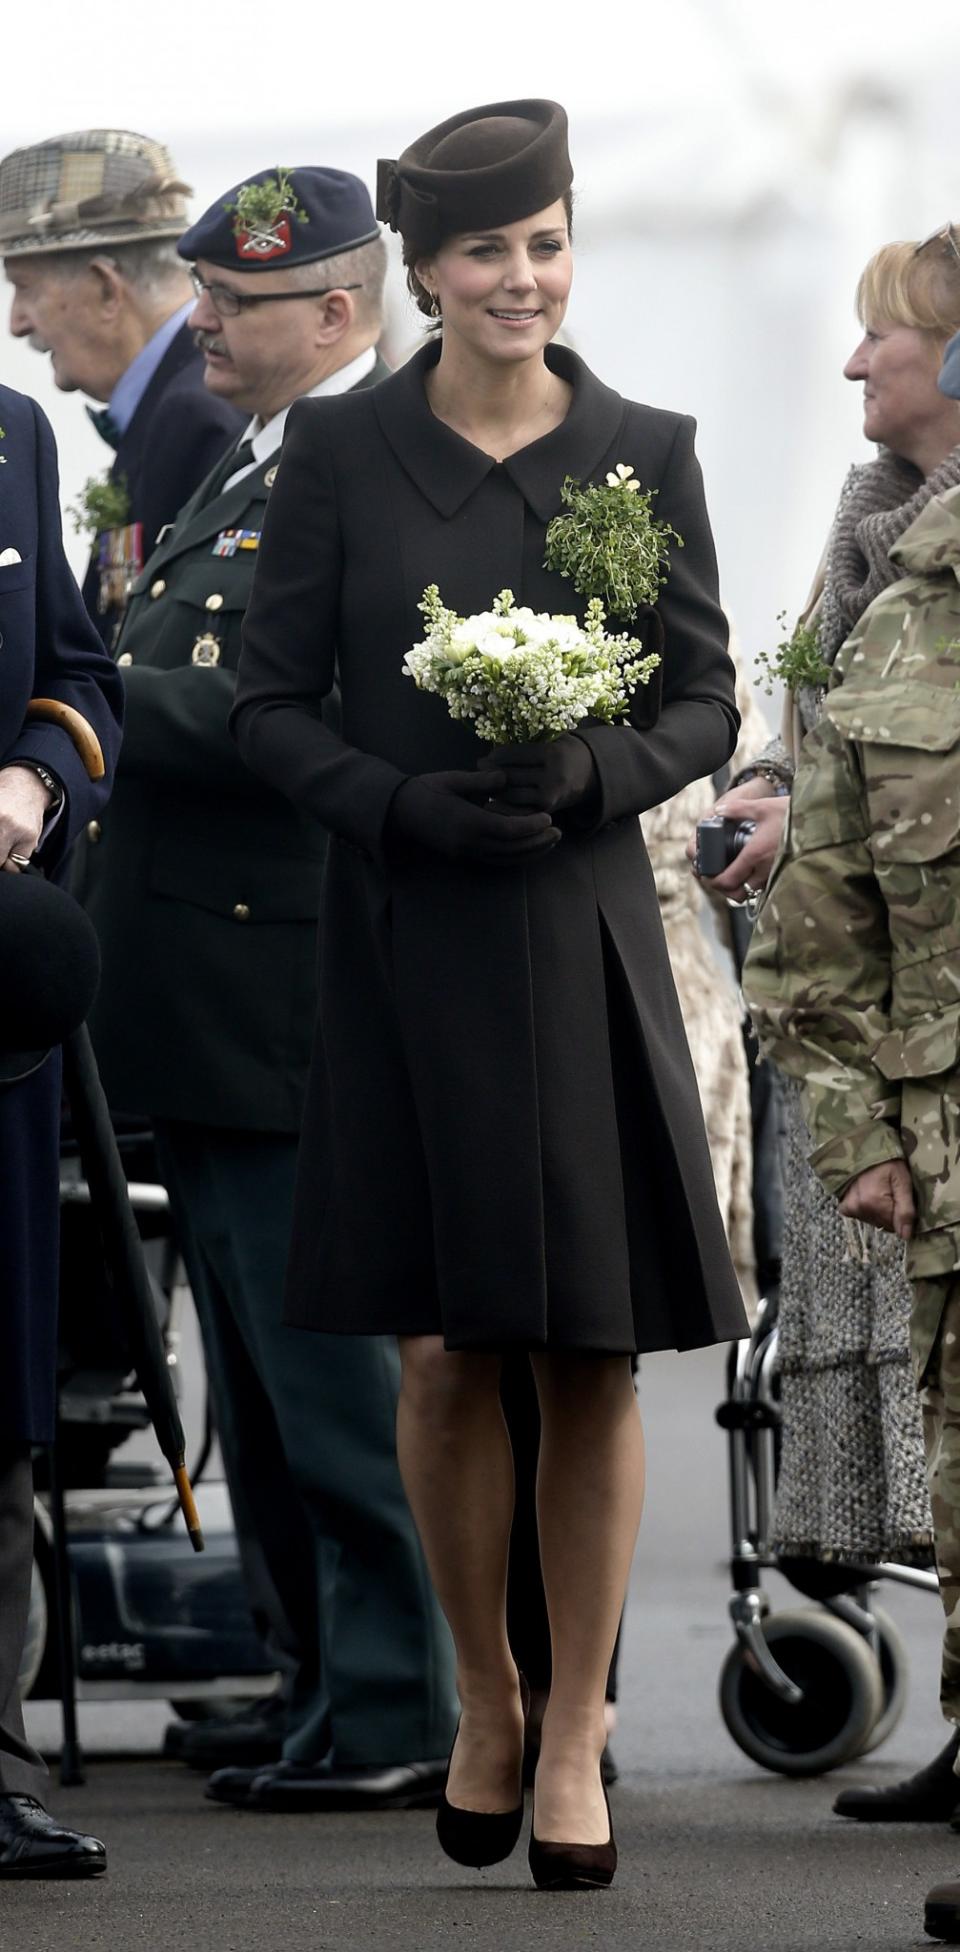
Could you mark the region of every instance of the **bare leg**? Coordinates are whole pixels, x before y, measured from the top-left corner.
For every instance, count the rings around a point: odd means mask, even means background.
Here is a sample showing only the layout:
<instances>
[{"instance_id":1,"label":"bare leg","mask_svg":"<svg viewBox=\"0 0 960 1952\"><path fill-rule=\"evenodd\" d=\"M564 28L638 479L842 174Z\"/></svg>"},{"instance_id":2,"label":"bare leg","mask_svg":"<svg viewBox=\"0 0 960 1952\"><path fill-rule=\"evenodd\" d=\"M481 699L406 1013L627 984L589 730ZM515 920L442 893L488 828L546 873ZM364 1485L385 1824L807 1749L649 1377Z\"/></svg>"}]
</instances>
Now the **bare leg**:
<instances>
[{"instance_id":1,"label":"bare leg","mask_svg":"<svg viewBox=\"0 0 960 1952\"><path fill-rule=\"evenodd\" d=\"M439 1337L401 1337L402 1382L398 1413L398 1456L403 1480L437 1594L455 1641L462 1720L451 1763L447 1797L456 1807L483 1812L507 1811L519 1805L523 1741L523 1719L517 1673L506 1634L506 1588L509 1540L514 1500L513 1458L499 1397L500 1357L446 1351Z\"/></svg>"},{"instance_id":2,"label":"bare leg","mask_svg":"<svg viewBox=\"0 0 960 1952\"><path fill-rule=\"evenodd\" d=\"M542 1417L538 1504L542 1567L552 1637L553 1681L544 1717L536 1782L535 1831L540 1841L593 1844L606 1843L609 1831L598 1766L605 1741L605 1688L624 1601L643 1503L644 1459L642 1431L628 1356L535 1354L533 1359Z\"/></svg>"}]
</instances>

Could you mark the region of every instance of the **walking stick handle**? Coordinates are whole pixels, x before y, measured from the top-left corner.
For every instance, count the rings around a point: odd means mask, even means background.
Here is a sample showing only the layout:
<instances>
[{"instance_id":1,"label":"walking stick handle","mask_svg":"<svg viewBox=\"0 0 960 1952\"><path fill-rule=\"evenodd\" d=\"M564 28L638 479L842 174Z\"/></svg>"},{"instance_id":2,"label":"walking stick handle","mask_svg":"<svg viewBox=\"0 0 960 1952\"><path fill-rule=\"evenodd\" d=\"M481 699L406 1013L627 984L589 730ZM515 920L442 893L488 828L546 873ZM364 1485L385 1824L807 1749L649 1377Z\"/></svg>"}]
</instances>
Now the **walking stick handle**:
<instances>
[{"instance_id":1,"label":"walking stick handle","mask_svg":"<svg viewBox=\"0 0 960 1952\"><path fill-rule=\"evenodd\" d=\"M205 1543L192 1485L185 1465L180 1465L174 1469L174 1478L180 1506L192 1545L196 1552L204 1551Z\"/></svg>"}]
</instances>

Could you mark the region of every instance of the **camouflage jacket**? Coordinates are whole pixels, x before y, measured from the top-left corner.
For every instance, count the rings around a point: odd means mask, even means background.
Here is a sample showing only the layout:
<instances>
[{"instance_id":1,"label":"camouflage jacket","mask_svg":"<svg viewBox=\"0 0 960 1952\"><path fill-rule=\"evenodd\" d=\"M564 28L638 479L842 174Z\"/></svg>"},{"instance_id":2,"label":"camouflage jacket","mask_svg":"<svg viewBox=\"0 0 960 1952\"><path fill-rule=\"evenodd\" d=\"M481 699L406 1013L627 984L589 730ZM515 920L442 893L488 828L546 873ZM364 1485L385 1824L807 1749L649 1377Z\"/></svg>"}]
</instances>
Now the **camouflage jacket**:
<instances>
[{"instance_id":1,"label":"camouflage jacket","mask_svg":"<svg viewBox=\"0 0 960 1952\"><path fill-rule=\"evenodd\" d=\"M907 1248L907 1272L916 1279L960 1268L960 492L959 487L932 501L891 551L904 576L871 605L838 656L822 719L804 741L782 847L761 906L744 976L744 992L764 1050L802 1086L804 1108L815 1146L811 1161L827 1189L838 1195L852 1178L871 1165L902 1157L910 1164L918 1207L917 1233Z\"/></svg>"}]
</instances>

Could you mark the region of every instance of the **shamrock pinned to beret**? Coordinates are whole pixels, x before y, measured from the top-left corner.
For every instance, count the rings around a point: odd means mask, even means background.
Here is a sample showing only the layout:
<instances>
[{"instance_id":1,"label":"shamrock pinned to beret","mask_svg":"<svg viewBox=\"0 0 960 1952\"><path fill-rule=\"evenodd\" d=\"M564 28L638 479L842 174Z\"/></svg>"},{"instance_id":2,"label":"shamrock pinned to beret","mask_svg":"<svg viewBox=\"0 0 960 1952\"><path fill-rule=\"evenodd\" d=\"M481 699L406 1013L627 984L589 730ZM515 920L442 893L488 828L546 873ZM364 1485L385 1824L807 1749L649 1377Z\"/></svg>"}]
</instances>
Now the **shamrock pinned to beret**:
<instances>
[{"instance_id":1,"label":"shamrock pinned to beret","mask_svg":"<svg viewBox=\"0 0 960 1952\"><path fill-rule=\"evenodd\" d=\"M223 206L231 216L238 258L261 263L270 259L284 257L290 253L292 242L291 221L306 222L306 213L298 201L289 170L278 165L276 174L242 185L232 202Z\"/></svg>"}]
</instances>

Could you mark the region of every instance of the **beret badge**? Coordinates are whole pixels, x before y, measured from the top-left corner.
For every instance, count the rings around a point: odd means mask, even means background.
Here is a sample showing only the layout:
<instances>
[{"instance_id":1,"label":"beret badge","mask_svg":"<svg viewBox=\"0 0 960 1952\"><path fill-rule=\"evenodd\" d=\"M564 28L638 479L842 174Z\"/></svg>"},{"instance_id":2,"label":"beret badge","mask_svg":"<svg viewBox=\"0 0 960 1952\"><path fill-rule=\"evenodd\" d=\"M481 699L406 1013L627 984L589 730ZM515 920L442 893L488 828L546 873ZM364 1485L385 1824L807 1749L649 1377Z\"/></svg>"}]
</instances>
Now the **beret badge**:
<instances>
[{"instance_id":1,"label":"beret badge","mask_svg":"<svg viewBox=\"0 0 960 1952\"><path fill-rule=\"evenodd\" d=\"M298 201L289 170L277 166L276 175L242 185L233 202L223 206L231 217L238 259L260 262L288 256L292 246L291 221L306 222L306 214Z\"/></svg>"}]
</instances>

